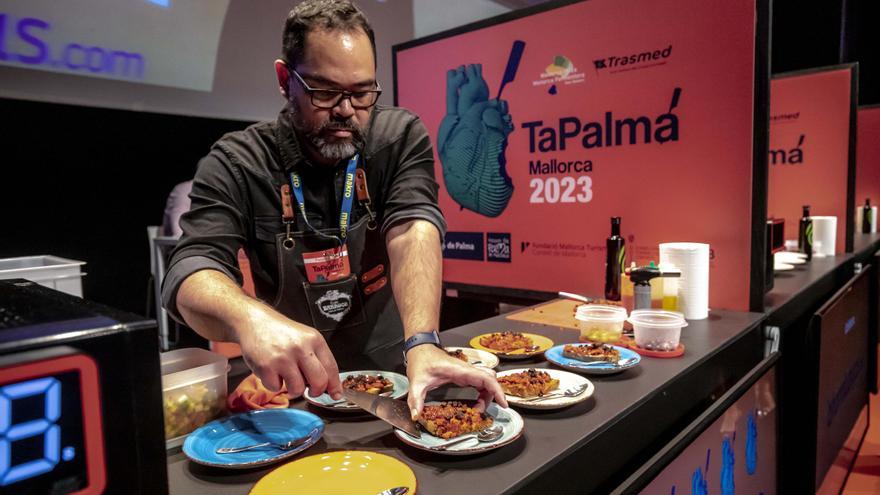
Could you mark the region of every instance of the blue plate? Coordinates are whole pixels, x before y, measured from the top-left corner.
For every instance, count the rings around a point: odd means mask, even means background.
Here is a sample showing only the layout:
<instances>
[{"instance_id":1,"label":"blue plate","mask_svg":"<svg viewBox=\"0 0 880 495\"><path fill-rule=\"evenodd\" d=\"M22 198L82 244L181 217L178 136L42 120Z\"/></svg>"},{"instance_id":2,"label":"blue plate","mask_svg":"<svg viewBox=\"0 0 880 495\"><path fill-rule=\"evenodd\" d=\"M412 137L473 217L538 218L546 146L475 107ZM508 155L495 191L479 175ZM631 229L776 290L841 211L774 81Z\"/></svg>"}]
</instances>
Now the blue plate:
<instances>
[{"instance_id":1,"label":"blue plate","mask_svg":"<svg viewBox=\"0 0 880 495\"><path fill-rule=\"evenodd\" d=\"M294 409L270 409L247 412L216 420L202 426L190 434L184 442L183 451L194 462L208 466L238 469L247 469L270 464L297 454L315 444L323 434L324 423L318 416L306 411ZM237 453L219 454L215 451L221 447L236 448L266 442L281 443L304 438L309 438L305 443L294 449L286 451L273 447L264 447Z\"/></svg>"},{"instance_id":2,"label":"blue plate","mask_svg":"<svg viewBox=\"0 0 880 495\"><path fill-rule=\"evenodd\" d=\"M604 375L618 373L636 366L640 363L641 357L638 353L630 349L618 346L611 346L620 352L620 361L624 361L631 358L636 358L626 366L615 366L611 363L603 363L593 364L574 359L568 358L563 356L563 349L564 345L559 345L545 351L545 358L550 362L565 369L585 374ZM589 345L587 344L570 344L573 345Z\"/></svg>"}]
</instances>

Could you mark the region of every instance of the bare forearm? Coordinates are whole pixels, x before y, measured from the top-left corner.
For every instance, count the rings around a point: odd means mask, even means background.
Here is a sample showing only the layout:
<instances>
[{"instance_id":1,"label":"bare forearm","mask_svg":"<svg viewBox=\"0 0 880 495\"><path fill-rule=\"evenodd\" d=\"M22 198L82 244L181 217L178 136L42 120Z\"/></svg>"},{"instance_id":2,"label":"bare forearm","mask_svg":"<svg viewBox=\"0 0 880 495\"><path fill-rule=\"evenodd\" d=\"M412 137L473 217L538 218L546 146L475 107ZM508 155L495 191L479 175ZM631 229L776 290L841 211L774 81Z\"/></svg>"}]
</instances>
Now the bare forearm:
<instances>
[{"instance_id":1,"label":"bare forearm","mask_svg":"<svg viewBox=\"0 0 880 495\"><path fill-rule=\"evenodd\" d=\"M240 337L238 333L241 329L250 327L249 323L255 314L273 310L269 307L245 294L243 290L223 273L213 270L201 270L187 277L181 285L177 295L177 307L187 324L206 339L216 341L238 342Z\"/></svg>"},{"instance_id":2,"label":"bare forearm","mask_svg":"<svg viewBox=\"0 0 880 495\"><path fill-rule=\"evenodd\" d=\"M386 240L390 261L390 276L395 299L403 322L405 337L409 337L415 333L438 329L441 292L442 266L439 232L435 226L429 222L421 220L414 220L395 226L387 232Z\"/></svg>"}]
</instances>

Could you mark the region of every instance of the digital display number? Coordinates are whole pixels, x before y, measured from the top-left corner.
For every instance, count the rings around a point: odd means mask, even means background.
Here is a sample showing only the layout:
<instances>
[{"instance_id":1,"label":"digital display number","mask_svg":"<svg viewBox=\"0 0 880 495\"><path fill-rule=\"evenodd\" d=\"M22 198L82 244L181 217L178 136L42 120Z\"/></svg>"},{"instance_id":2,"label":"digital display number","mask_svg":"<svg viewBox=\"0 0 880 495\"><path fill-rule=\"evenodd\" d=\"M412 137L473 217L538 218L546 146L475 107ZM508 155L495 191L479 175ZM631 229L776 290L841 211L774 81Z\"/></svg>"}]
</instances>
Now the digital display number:
<instances>
[{"instance_id":1,"label":"digital display number","mask_svg":"<svg viewBox=\"0 0 880 495\"><path fill-rule=\"evenodd\" d=\"M96 367L90 358L79 354L0 369L0 493L31 494L43 493L83 495L102 492L105 484L102 429Z\"/></svg>"},{"instance_id":2,"label":"digital display number","mask_svg":"<svg viewBox=\"0 0 880 495\"><path fill-rule=\"evenodd\" d=\"M47 377L4 386L0 390L0 486L7 486L51 471L59 462L61 454L61 428L57 423L61 416L61 383L57 378ZM25 401L35 396L41 396L43 404L42 417L12 425L14 405ZM42 457L12 466L13 445L26 443L34 437L42 437ZM64 447L68 457L72 459L75 455L75 447Z\"/></svg>"}]
</instances>

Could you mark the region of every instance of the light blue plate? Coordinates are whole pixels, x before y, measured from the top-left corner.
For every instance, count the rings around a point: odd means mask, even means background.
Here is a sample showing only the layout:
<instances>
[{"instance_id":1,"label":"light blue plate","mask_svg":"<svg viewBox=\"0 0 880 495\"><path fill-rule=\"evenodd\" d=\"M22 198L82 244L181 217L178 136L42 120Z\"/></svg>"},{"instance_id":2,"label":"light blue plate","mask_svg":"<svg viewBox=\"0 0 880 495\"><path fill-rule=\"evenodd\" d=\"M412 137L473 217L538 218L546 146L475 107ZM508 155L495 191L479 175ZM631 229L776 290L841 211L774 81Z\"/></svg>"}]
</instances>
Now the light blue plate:
<instances>
[{"instance_id":1,"label":"light blue plate","mask_svg":"<svg viewBox=\"0 0 880 495\"><path fill-rule=\"evenodd\" d=\"M636 359L629 364L622 367L615 366L611 363L592 364L563 356L563 349L564 345L559 345L545 351L545 358L550 362L565 369L585 374L602 375L613 374L618 373L636 366L640 363L641 356L633 350L624 347L616 346L611 346L620 352L620 362L634 357ZM571 344L574 345L590 345L588 344Z\"/></svg>"},{"instance_id":2,"label":"light blue plate","mask_svg":"<svg viewBox=\"0 0 880 495\"><path fill-rule=\"evenodd\" d=\"M297 454L315 444L324 432L324 424L318 416L306 411L294 409L269 409L248 412L216 420L204 425L193 432L186 439L183 446L183 453L196 463L216 467L239 469L246 469L266 465ZM241 447L266 442L281 443L309 437L304 444L294 449L286 451L271 447L259 448L237 453L225 454L217 454L216 449L224 447L230 448Z\"/></svg>"},{"instance_id":3,"label":"light blue plate","mask_svg":"<svg viewBox=\"0 0 880 495\"><path fill-rule=\"evenodd\" d=\"M342 383L348 376L361 374L366 375L380 375L391 381L393 385L393 390L389 393L381 395L397 399L407 396L409 385L408 380L406 376L396 373L387 371L369 370L361 370L359 371L350 371L338 373ZM308 388L306 388L303 397L310 403L316 406L337 411L345 411L352 412L363 411L360 407L351 403L344 399L339 400L335 400L326 393L322 394L317 397L310 397Z\"/></svg>"}]
</instances>

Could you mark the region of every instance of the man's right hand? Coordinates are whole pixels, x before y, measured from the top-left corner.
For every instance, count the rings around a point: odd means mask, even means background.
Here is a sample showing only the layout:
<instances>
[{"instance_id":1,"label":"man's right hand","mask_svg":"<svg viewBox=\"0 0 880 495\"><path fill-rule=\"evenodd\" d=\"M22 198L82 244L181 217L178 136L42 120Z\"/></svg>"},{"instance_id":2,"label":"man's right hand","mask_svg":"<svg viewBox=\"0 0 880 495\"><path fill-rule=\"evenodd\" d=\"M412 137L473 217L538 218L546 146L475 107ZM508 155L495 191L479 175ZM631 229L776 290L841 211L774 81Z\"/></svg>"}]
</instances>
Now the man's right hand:
<instances>
[{"instance_id":1,"label":"man's right hand","mask_svg":"<svg viewBox=\"0 0 880 495\"><path fill-rule=\"evenodd\" d=\"M294 398L301 396L308 385L311 396L317 396L327 391L335 400L342 399L342 389L337 364L324 338L317 330L287 318L268 306L250 297L224 273L213 270L199 270L188 277L181 283L176 300L178 309L188 325L208 340L237 342L241 347L245 361L267 389L277 391L285 383L289 395Z\"/></svg>"},{"instance_id":2,"label":"man's right hand","mask_svg":"<svg viewBox=\"0 0 880 495\"><path fill-rule=\"evenodd\" d=\"M288 319L264 307L252 312L245 327L238 330L238 339L245 361L267 389L275 391L280 389L283 381L291 398L302 396L307 385L309 388L309 395L316 397L326 391L335 400L342 399L342 387L337 364L323 336L316 330Z\"/></svg>"}]
</instances>

